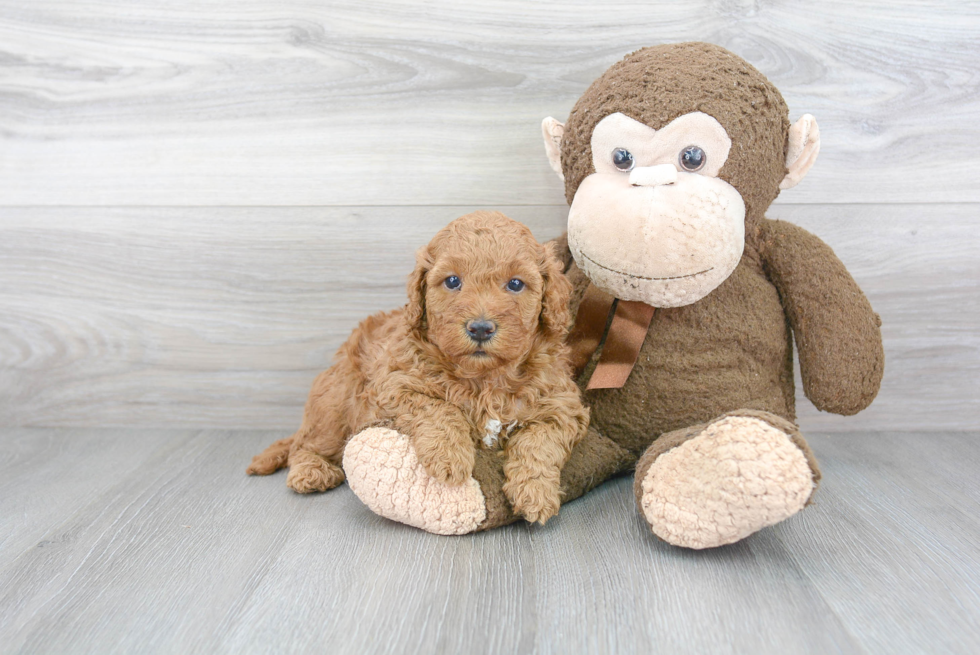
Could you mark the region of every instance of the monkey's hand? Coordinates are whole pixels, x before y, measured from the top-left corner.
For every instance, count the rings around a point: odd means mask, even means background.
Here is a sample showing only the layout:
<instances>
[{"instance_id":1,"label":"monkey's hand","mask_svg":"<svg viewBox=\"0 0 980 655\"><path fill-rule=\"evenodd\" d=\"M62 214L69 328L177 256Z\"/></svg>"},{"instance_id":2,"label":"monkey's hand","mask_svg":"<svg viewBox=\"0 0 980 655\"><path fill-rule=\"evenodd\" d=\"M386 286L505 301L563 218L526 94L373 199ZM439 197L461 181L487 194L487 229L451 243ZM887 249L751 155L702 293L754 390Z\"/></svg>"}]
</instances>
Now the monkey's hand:
<instances>
[{"instance_id":1,"label":"monkey's hand","mask_svg":"<svg viewBox=\"0 0 980 655\"><path fill-rule=\"evenodd\" d=\"M767 274L778 290L796 339L804 392L818 409L845 415L854 414L868 406L877 394L883 374L884 356L880 331L881 321L852 277L830 248L817 237L791 223L765 219L761 227L762 255Z\"/></svg>"}]
</instances>

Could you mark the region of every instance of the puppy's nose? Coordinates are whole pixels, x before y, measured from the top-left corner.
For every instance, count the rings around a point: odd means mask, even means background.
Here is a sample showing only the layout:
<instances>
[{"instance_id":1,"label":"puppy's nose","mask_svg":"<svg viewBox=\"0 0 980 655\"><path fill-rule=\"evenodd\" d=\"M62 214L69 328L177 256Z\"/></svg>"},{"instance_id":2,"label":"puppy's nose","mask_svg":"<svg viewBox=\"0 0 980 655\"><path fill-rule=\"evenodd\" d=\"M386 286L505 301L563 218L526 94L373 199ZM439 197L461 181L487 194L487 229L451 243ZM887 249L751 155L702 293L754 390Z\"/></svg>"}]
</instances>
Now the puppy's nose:
<instances>
[{"instance_id":1,"label":"puppy's nose","mask_svg":"<svg viewBox=\"0 0 980 655\"><path fill-rule=\"evenodd\" d=\"M478 342L484 342L490 339L494 334L497 327L495 323L484 319L472 320L465 325L470 338Z\"/></svg>"}]
</instances>

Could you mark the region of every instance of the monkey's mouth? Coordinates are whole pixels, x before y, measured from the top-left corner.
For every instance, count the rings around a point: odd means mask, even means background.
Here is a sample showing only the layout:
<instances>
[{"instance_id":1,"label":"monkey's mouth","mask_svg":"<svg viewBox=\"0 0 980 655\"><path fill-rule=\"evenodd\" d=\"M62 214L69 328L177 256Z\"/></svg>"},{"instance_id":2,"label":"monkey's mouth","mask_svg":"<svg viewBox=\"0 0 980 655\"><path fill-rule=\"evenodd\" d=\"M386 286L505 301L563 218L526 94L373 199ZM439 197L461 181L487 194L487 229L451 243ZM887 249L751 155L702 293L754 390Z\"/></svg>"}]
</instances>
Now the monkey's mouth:
<instances>
[{"instance_id":1,"label":"monkey's mouth","mask_svg":"<svg viewBox=\"0 0 980 655\"><path fill-rule=\"evenodd\" d=\"M651 277L634 275L605 266L599 263L587 255L583 252L580 254L591 263L605 270L621 275L636 279L656 281L663 281L690 278L712 271L714 267L709 268L695 273L684 275L664 277Z\"/></svg>"}]
</instances>

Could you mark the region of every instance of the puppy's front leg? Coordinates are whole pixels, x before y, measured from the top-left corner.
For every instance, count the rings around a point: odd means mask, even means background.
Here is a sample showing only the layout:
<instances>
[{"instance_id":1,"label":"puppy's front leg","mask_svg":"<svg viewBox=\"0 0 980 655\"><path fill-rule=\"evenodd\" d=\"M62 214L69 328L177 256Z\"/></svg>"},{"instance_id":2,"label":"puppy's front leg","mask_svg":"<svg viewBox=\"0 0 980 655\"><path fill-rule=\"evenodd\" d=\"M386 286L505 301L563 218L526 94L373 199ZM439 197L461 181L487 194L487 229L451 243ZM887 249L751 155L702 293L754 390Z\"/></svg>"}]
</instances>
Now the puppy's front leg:
<instances>
[{"instance_id":1,"label":"puppy's front leg","mask_svg":"<svg viewBox=\"0 0 980 655\"><path fill-rule=\"evenodd\" d=\"M544 421L530 424L512 436L507 442L504 469L506 480L502 490L510 502L515 513L522 515L526 520L543 524L558 512L561 502L560 481L561 471L575 445L580 439L587 425L587 413L583 410L584 420L573 422Z\"/></svg>"},{"instance_id":2,"label":"puppy's front leg","mask_svg":"<svg viewBox=\"0 0 980 655\"><path fill-rule=\"evenodd\" d=\"M397 430L409 436L419 461L429 475L443 483L456 486L462 484L472 476L475 457L475 447L469 424L459 408L439 399L412 392L405 392L399 400L399 409L394 422Z\"/></svg>"}]
</instances>

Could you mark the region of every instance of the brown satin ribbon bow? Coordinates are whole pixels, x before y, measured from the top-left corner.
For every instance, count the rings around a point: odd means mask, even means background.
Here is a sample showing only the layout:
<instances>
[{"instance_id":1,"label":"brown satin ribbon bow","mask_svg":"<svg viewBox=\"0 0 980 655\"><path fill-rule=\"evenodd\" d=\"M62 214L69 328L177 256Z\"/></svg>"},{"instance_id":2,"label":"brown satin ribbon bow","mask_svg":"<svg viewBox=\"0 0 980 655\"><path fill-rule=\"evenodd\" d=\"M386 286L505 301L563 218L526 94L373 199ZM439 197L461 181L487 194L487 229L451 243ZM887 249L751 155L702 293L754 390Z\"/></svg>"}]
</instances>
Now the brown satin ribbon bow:
<instances>
[{"instance_id":1,"label":"brown satin ribbon bow","mask_svg":"<svg viewBox=\"0 0 980 655\"><path fill-rule=\"evenodd\" d=\"M638 358L640 350L655 312L655 308L640 302L619 300L590 284L586 291L577 313L575 322L568 339L571 351L571 360L576 376L580 375L598 346L605 340L600 358L587 385L587 389L621 388L628 378Z\"/></svg>"}]
</instances>

